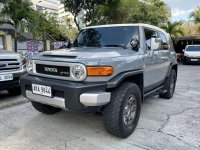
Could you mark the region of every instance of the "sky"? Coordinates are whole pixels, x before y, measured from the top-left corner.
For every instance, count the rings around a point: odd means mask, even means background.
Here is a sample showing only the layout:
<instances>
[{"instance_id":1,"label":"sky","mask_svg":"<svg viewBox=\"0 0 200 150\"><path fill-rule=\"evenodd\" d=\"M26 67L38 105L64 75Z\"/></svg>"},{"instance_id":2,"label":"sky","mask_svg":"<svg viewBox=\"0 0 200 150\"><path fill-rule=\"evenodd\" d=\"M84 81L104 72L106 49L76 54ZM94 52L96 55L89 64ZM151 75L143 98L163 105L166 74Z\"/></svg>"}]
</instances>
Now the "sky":
<instances>
[{"instance_id":1,"label":"sky","mask_svg":"<svg viewBox=\"0 0 200 150\"><path fill-rule=\"evenodd\" d=\"M164 2L168 4L171 9L172 13L172 20L175 21L184 20L188 20L189 18L189 14L199 6L200 6L200 0L163 0Z\"/></svg>"},{"instance_id":2,"label":"sky","mask_svg":"<svg viewBox=\"0 0 200 150\"><path fill-rule=\"evenodd\" d=\"M163 0L164 2L168 4L168 5L171 9L172 13L172 20L175 21L184 20L188 20L189 18L189 14L195 9L199 6L200 6L200 0ZM57 0L49 0L47 1L57 2Z\"/></svg>"}]
</instances>

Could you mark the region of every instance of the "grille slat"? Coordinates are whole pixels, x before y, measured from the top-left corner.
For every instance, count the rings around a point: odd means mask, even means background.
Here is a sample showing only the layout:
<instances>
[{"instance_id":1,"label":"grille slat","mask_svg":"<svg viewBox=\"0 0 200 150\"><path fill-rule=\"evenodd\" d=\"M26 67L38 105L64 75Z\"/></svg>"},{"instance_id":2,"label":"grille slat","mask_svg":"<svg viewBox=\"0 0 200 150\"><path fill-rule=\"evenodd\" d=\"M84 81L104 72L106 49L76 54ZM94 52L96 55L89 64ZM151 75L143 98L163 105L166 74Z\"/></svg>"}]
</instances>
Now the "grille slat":
<instances>
[{"instance_id":1,"label":"grille slat","mask_svg":"<svg viewBox=\"0 0 200 150\"><path fill-rule=\"evenodd\" d=\"M20 61L17 59L0 59L0 70L2 71L6 71L19 70L20 68Z\"/></svg>"}]
</instances>

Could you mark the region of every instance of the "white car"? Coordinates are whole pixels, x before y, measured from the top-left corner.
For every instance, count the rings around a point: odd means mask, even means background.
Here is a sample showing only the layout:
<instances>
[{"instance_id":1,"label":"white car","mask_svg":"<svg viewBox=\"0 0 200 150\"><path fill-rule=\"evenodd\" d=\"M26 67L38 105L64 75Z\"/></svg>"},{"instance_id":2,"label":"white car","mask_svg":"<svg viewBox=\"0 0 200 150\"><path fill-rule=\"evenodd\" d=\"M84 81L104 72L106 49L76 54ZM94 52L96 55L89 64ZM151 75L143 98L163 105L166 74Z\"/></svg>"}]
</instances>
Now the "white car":
<instances>
[{"instance_id":1,"label":"white car","mask_svg":"<svg viewBox=\"0 0 200 150\"><path fill-rule=\"evenodd\" d=\"M200 63L200 45L187 45L184 51L184 53L183 64L194 63Z\"/></svg>"}]
</instances>

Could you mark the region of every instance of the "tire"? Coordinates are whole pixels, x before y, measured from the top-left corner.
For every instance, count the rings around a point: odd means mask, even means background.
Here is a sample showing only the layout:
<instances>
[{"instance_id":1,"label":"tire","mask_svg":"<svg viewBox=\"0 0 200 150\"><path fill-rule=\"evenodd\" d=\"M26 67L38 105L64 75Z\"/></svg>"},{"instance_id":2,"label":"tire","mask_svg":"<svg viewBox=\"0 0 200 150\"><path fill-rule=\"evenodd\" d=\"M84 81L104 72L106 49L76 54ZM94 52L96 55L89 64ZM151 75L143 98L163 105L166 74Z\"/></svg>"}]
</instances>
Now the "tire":
<instances>
[{"instance_id":1,"label":"tire","mask_svg":"<svg viewBox=\"0 0 200 150\"><path fill-rule=\"evenodd\" d=\"M105 106L103 110L103 119L105 127L108 133L121 138L126 138L131 135L134 131L136 127L139 120L141 108L141 93L139 88L136 84L129 82L124 82L118 87L112 91L112 94L110 103ZM130 101L132 101L132 106L130 106L131 110L135 110L135 113L132 114L128 112L129 108L127 106L131 104ZM128 121L127 117L128 113L130 115L129 117L134 114L134 117L128 119L131 119Z\"/></svg>"},{"instance_id":2,"label":"tire","mask_svg":"<svg viewBox=\"0 0 200 150\"><path fill-rule=\"evenodd\" d=\"M45 114L54 114L61 111L61 109L59 108L54 107L47 105L32 101L31 102L33 107L38 111Z\"/></svg>"},{"instance_id":3,"label":"tire","mask_svg":"<svg viewBox=\"0 0 200 150\"><path fill-rule=\"evenodd\" d=\"M21 95L21 91L20 87L16 87L14 88L8 89L9 94L14 96L19 95Z\"/></svg>"},{"instance_id":4,"label":"tire","mask_svg":"<svg viewBox=\"0 0 200 150\"><path fill-rule=\"evenodd\" d=\"M186 58L183 58L183 65L187 65L188 64Z\"/></svg>"},{"instance_id":5,"label":"tire","mask_svg":"<svg viewBox=\"0 0 200 150\"><path fill-rule=\"evenodd\" d=\"M176 71L173 69L170 74L168 78L166 80L164 86L163 92L161 92L159 96L161 97L159 98L170 99L174 96L173 95L175 90L176 84L176 80L177 76L176 75Z\"/></svg>"}]
</instances>

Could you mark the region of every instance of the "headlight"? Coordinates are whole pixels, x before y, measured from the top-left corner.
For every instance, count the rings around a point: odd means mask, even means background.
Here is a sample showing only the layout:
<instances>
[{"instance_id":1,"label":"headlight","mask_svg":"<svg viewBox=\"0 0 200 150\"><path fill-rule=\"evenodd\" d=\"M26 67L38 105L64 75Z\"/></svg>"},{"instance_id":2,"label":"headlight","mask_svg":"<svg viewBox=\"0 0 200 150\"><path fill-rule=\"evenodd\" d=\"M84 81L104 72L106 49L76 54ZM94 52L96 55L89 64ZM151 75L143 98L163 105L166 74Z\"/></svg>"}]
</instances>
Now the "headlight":
<instances>
[{"instance_id":1,"label":"headlight","mask_svg":"<svg viewBox=\"0 0 200 150\"><path fill-rule=\"evenodd\" d=\"M72 67L72 76L75 80L79 80L80 81L84 79L85 79L87 73L86 72L86 68L82 65L76 65Z\"/></svg>"},{"instance_id":2,"label":"headlight","mask_svg":"<svg viewBox=\"0 0 200 150\"><path fill-rule=\"evenodd\" d=\"M27 72L31 72L33 69L33 60L29 59L29 60L26 65L27 71Z\"/></svg>"}]
</instances>

